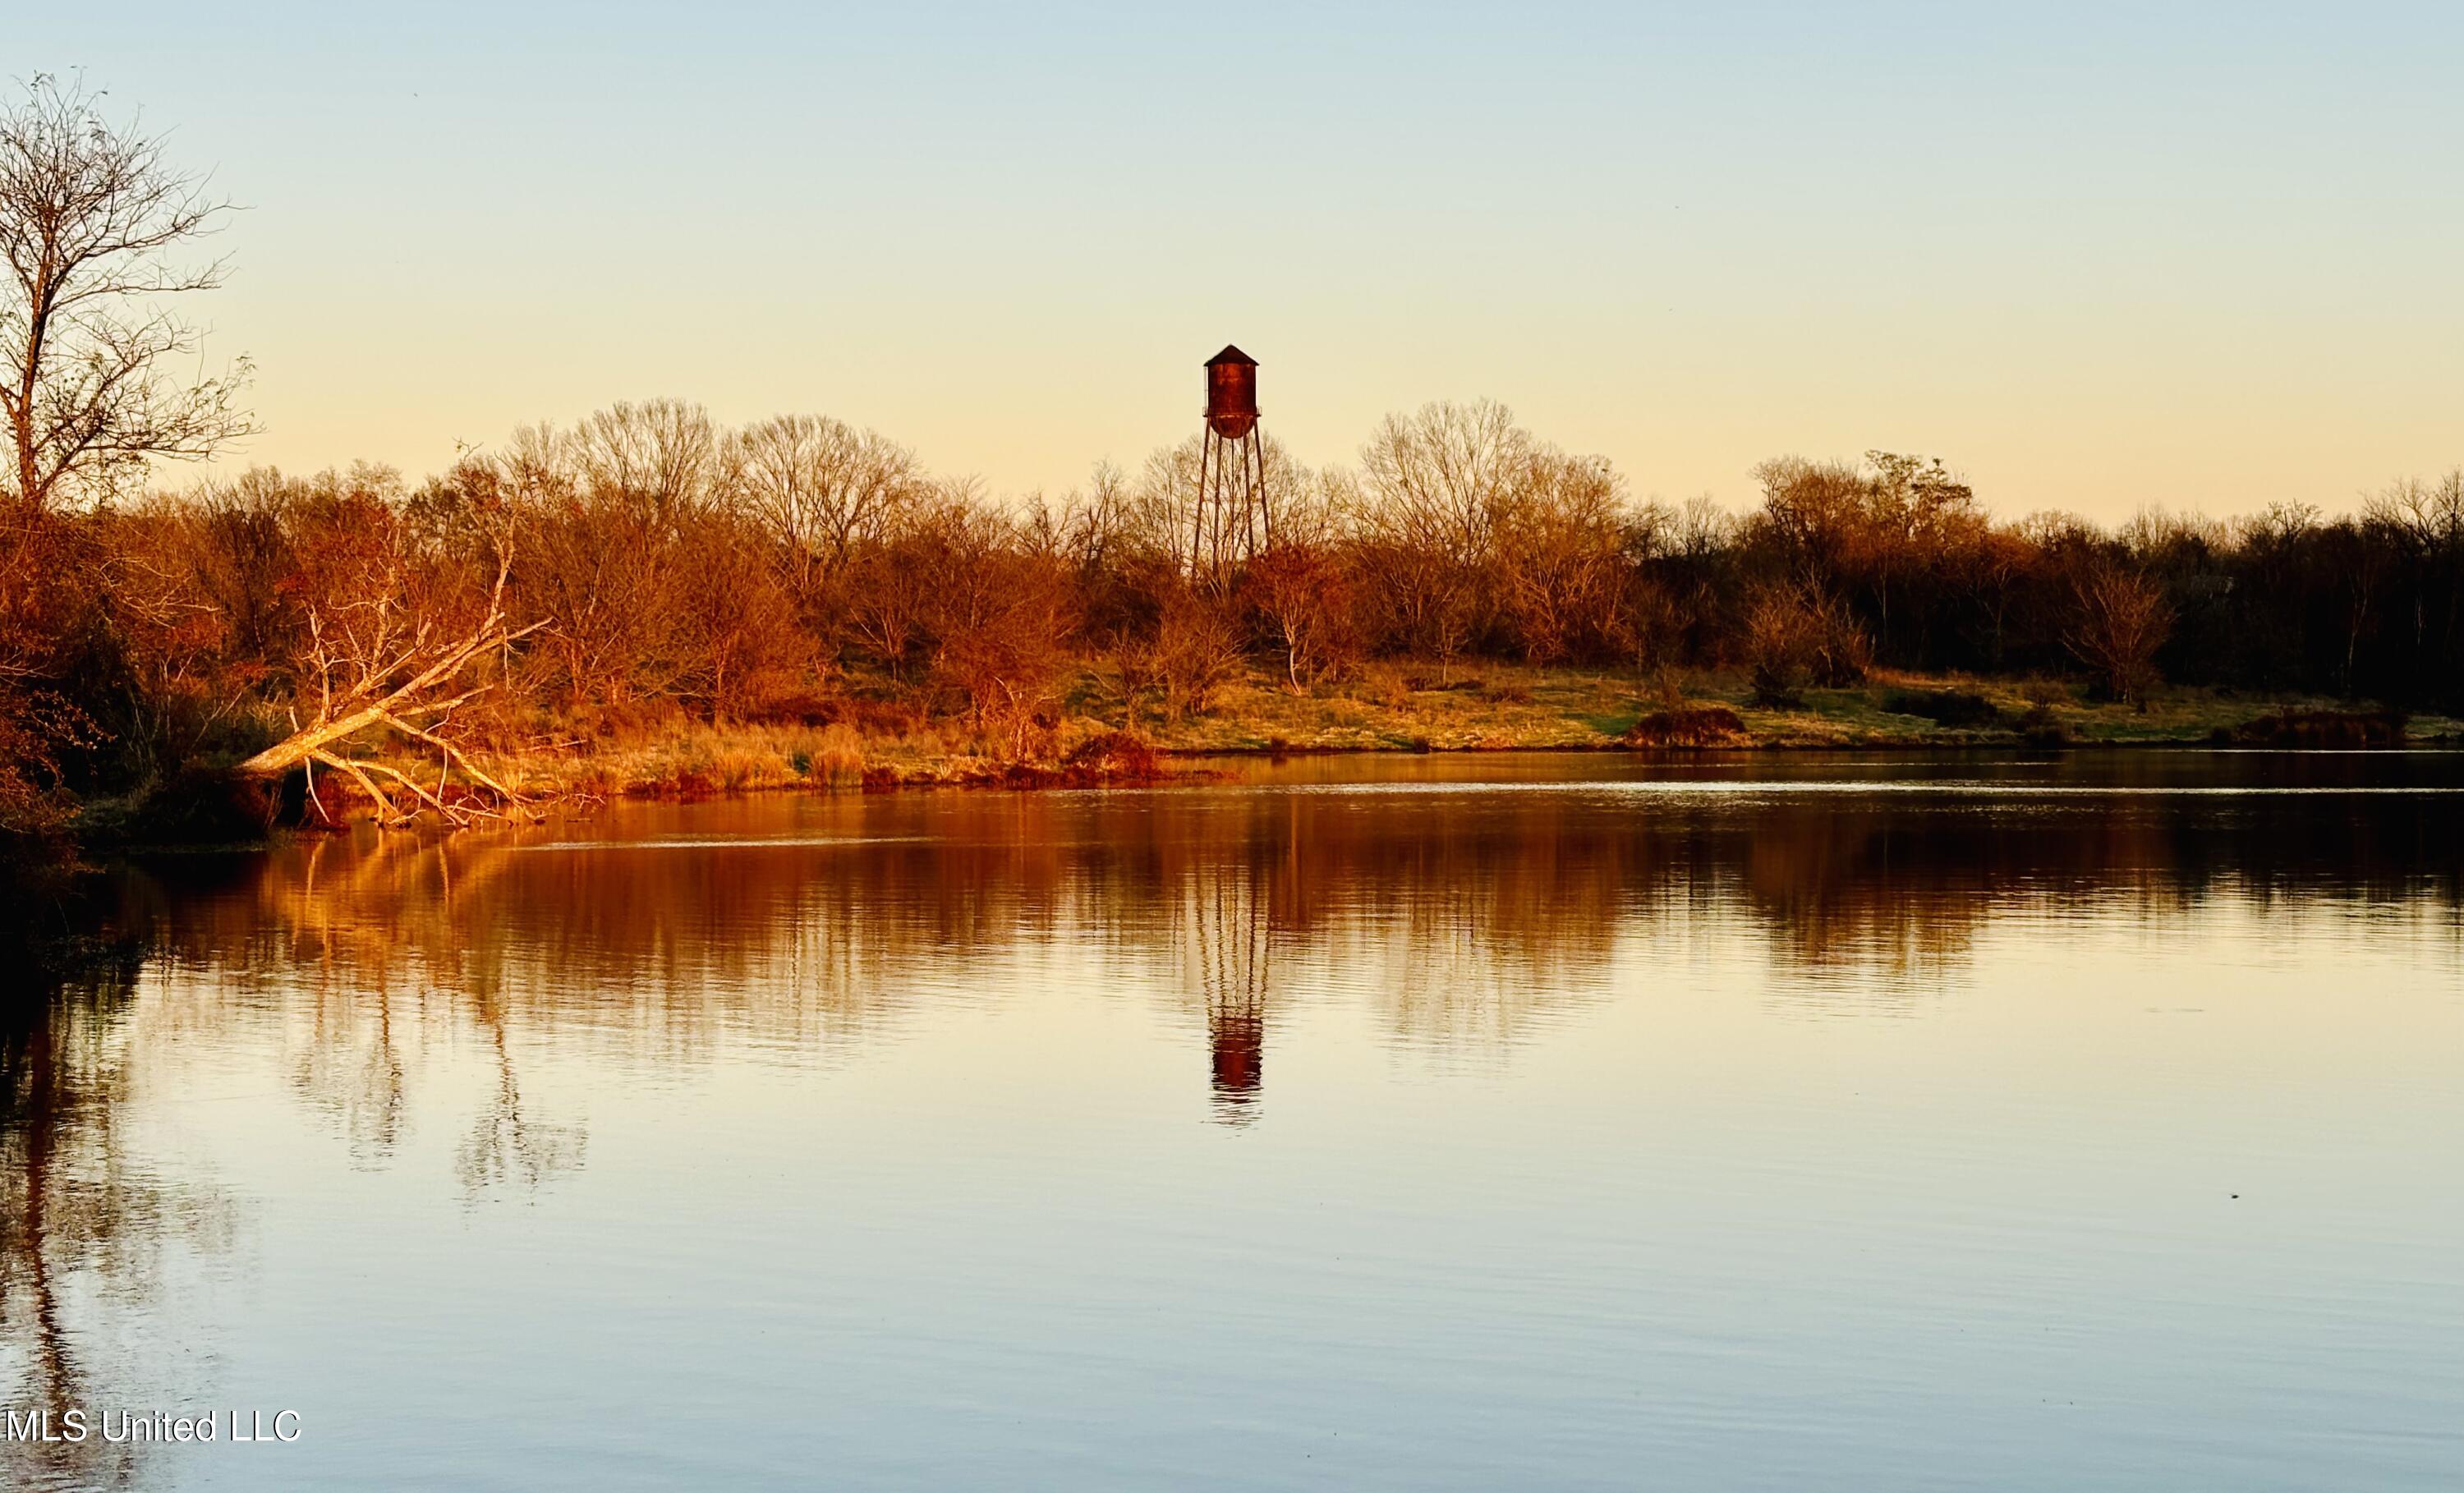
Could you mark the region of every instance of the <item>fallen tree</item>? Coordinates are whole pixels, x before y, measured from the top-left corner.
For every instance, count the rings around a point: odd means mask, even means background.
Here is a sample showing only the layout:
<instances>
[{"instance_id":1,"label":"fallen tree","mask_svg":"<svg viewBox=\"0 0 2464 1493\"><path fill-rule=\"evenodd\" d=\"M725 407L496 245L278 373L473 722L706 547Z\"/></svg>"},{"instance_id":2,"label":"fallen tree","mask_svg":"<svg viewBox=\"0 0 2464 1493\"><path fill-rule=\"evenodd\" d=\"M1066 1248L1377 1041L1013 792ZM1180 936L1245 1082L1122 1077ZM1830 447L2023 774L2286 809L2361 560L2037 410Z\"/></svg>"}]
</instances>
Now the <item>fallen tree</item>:
<instances>
[{"instance_id":1,"label":"fallen tree","mask_svg":"<svg viewBox=\"0 0 2464 1493\"><path fill-rule=\"evenodd\" d=\"M407 568L389 545L355 565L342 565L343 579L305 604L307 641L299 673L315 687L316 709L288 736L237 764L239 776L266 779L305 771L308 800L320 818L331 820L315 789L316 766L349 776L377 806L381 823L403 824L429 812L457 826L481 818L505 818L528 807L522 795L478 766L449 736L454 711L490 688L490 682L466 683L473 669L492 656L501 659L516 641L546 626L546 619L511 626L503 607L512 546L500 532L495 546L495 572L482 618L467 630L441 629L407 585ZM377 727L436 752L439 770L432 789L391 762L343 753L343 743ZM451 797L456 771L466 779L464 791Z\"/></svg>"}]
</instances>

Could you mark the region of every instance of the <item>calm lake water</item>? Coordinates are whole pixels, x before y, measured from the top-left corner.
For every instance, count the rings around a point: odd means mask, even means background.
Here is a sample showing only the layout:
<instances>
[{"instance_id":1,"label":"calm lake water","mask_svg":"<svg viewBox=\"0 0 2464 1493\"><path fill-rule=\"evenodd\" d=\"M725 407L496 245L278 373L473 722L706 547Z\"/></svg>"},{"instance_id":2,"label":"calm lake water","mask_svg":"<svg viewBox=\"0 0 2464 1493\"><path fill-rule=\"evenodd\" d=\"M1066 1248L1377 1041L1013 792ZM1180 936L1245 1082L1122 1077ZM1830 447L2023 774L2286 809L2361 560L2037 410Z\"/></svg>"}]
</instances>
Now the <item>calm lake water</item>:
<instances>
[{"instance_id":1,"label":"calm lake water","mask_svg":"<svg viewBox=\"0 0 2464 1493\"><path fill-rule=\"evenodd\" d=\"M594 820L441 841L396 834L151 862L121 877L125 924L151 941L134 974L9 1017L0 1394L10 1406L298 1414L294 1444L0 1446L0 1483L152 1488L2455 1488L2464 1460L2464 757L2151 752L2061 757L1750 756L1671 764L1598 756L1297 760L1208 787L1099 794L947 793L618 807Z\"/></svg>"}]
</instances>

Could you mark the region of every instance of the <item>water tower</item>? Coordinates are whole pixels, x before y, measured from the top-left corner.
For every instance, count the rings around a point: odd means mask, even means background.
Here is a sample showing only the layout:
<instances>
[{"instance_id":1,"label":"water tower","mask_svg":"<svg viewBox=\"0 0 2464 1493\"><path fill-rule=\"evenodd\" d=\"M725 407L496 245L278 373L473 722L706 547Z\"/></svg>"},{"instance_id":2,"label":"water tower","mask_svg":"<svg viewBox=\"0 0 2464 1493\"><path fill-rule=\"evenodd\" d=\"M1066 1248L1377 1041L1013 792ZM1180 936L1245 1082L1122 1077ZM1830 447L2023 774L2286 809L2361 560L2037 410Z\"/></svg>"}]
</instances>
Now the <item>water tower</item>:
<instances>
[{"instance_id":1,"label":"water tower","mask_svg":"<svg viewBox=\"0 0 2464 1493\"><path fill-rule=\"evenodd\" d=\"M1236 568L1271 543L1270 516L1266 504L1265 455L1256 393L1257 362L1229 344L1206 362L1206 406L1192 533L1191 568L1194 575L1221 586L1227 583Z\"/></svg>"}]
</instances>

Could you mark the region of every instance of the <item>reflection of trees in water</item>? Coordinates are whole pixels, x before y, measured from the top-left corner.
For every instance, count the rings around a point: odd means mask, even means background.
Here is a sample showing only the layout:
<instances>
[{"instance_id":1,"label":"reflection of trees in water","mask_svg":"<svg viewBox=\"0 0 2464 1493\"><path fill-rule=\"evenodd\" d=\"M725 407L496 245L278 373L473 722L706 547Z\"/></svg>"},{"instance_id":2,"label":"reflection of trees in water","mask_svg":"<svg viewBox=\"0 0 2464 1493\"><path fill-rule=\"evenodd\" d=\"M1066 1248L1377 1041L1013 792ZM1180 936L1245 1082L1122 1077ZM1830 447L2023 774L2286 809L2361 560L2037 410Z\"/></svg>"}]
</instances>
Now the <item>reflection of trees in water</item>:
<instances>
[{"instance_id":1,"label":"reflection of trees in water","mask_svg":"<svg viewBox=\"0 0 2464 1493\"><path fill-rule=\"evenodd\" d=\"M2071 920L2120 911L2140 927L2182 921L2213 898L2229 895L2257 904L2351 902L2456 907L2464 903L2464 858L2453 836L2459 818L2452 801L2345 798L2329 809L2297 799L2114 799L1998 801L1988 808L1955 800L1902 801L1867 798L1824 808L1794 805L1737 823L1705 817L1693 833L1742 841L1741 852L1707 857L1714 868L1734 870L1735 888L1766 931L1771 955L1782 971L1825 984L1852 977L1899 1001L1914 999L1919 979L1955 975L1972 962L1975 939L1998 919L2017 913Z\"/></svg>"},{"instance_id":2,"label":"reflection of trees in water","mask_svg":"<svg viewBox=\"0 0 2464 1493\"><path fill-rule=\"evenodd\" d=\"M1425 1044L1502 1052L1523 1038L1533 1024L1579 1007L1604 991L1618 940L1626 934L1669 846L1654 837L1559 796L1529 796L1534 801L1483 806L1414 833L1407 823L1367 827L1351 864L1341 866L1332 880L1360 889L1374 915L1335 932L1336 958L1397 1034Z\"/></svg>"},{"instance_id":3,"label":"reflection of trees in water","mask_svg":"<svg viewBox=\"0 0 2464 1493\"><path fill-rule=\"evenodd\" d=\"M111 1385L113 1337L121 1316L146 1319L167 1288L163 1261L172 1247L219 1251L229 1243L232 1223L227 1199L202 1186L136 1170L119 1143L120 1103L125 1083L127 977L123 971L77 982L65 989L0 989L0 1346L11 1372L0 1397L11 1409L52 1411L123 1401ZM82 1442L0 1441L0 1482L13 1488L125 1486L135 1476L140 1446L106 1443L94 1434Z\"/></svg>"},{"instance_id":4,"label":"reflection of trees in water","mask_svg":"<svg viewBox=\"0 0 2464 1493\"><path fill-rule=\"evenodd\" d=\"M2336 901L2408 908L2464 927L2464 817L2446 800L2094 800L1992 803L1845 795L1739 801L1520 793L1449 796L1169 792L1113 795L935 795L709 806L662 822L710 840L739 832L832 843L668 850L625 844L629 818L550 831L584 846L542 849L539 832L306 841L259 857L190 858L126 880L126 924L156 947L140 1000L124 979L7 1005L0 1035L0 1336L17 1406L94 1403L128 1376L111 1351L116 1312L146 1319L165 1285L166 1251L221 1248L231 1228L229 1204L212 1192L138 1170L122 1153L118 1117L129 1056L249 1022L280 1035L294 1089L368 1161L392 1157L407 1131L423 1070L440 1055L479 1053L483 1079L451 1164L468 1196L535 1189L583 1161L579 1119L540 1109L542 1058L570 1050L637 1071L668 1073L729 1048L828 1057L891 1031L919 1000L981 999L1005 955L1064 944L1165 976L1205 1023L1216 1113L1236 1123L1257 1114L1279 1014L1323 991L1363 1000L1400 1041L1498 1054L1610 986L1704 977L1702 954L1759 961L1790 998L1835 1003L1860 981L1895 1001L1964 968L1997 922L2118 912L2139 926L2190 918L2221 896L2265 911ZM0 1483L107 1485L132 1469L93 1439L81 1447L0 1447Z\"/></svg>"},{"instance_id":5,"label":"reflection of trees in water","mask_svg":"<svg viewBox=\"0 0 2464 1493\"><path fill-rule=\"evenodd\" d=\"M1323 987L1368 1001L1400 1040L1493 1054L1594 999L1612 982L1701 978L1679 950L1759 953L1792 999L1910 1001L1972 960L1980 933L2010 914L2126 909L2133 918L2181 916L2211 896L2459 900L2455 811L2442 801L2114 799L1990 801L1844 793L1755 799L1535 792L1454 795L1165 792L1111 795L938 794L662 809L547 831L303 844L172 889L159 879L137 889L171 957L220 979L234 1001L276 990L311 1014L293 1024L298 1087L372 1154L389 1152L402 1124L407 1076L438 1033L478 1034L495 1064L495 1097L473 1123L464 1176L473 1186L527 1185L579 1161L579 1127L534 1112L522 1057L575 1043L643 1065L693 1065L725 1044L827 1058L894 1026L918 1001L980 999L985 961L1061 941L1167 975L1207 1022L1214 1087L1227 1114L1255 1104L1278 1007ZM660 848L639 835L687 835L700 845Z\"/></svg>"},{"instance_id":6,"label":"reflection of trees in water","mask_svg":"<svg viewBox=\"0 0 2464 1493\"><path fill-rule=\"evenodd\" d=\"M582 1126L542 1121L526 1113L500 1013L488 1012L481 1018L493 1043L497 1079L457 1153L456 1172L468 1195L475 1197L502 1186L532 1192L556 1175L580 1166L586 1137Z\"/></svg>"},{"instance_id":7,"label":"reflection of trees in water","mask_svg":"<svg viewBox=\"0 0 2464 1493\"><path fill-rule=\"evenodd\" d=\"M1942 977L1968 963L1977 932L2011 889L1994 871L1996 832L1969 817L1941 816L1939 822L1916 826L1859 805L1822 814L1768 817L1746 841L1733 874L1744 904L1766 929L1772 956L1783 968L1815 977L1869 976L1883 990L1910 997L1909 976Z\"/></svg>"},{"instance_id":8,"label":"reflection of trees in water","mask_svg":"<svg viewBox=\"0 0 2464 1493\"><path fill-rule=\"evenodd\" d=\"M212 1026L236 1011L280 1002L275 1031L290 1049L287 1065L293 1090L313 1109L327 1117L363 1165L387 1162L408 1131L412 1074L440 1045L450 1051L465 1034L481 1038L495 1072L456 1160L456 1173L473 1197L502 1185L532 1189L580 1162L581 1128L538 1116L525 1104L514 1028L504 1005L505 970L499 942L463 935L464 921L486 914L501 856L464 857L461 845L391 834L356 845L320 838L281 848L210 890L183 886L172 908L160 882L142 878L131 887L130 915L150 927L162 958L181 972L153 1014L157 1026Z\"/></svg>"}]
</instances>

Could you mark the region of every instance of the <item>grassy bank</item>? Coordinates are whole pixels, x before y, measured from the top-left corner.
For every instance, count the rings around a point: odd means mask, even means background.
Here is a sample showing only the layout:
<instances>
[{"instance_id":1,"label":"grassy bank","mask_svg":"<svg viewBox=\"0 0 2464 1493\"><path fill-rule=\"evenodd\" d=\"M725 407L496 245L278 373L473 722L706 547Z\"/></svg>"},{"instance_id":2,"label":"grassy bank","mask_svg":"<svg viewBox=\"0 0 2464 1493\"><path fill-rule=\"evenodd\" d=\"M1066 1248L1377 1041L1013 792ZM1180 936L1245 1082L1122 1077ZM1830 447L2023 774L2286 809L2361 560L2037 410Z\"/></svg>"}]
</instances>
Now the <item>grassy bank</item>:
<instances>
[{"instance_id":1,"label":"grassy bank","mask_svg":"<svg viewBox=\"0 0 2464 1493\"><path fill-rule=\"evenodd\" d=\"M1743 673L1696 673L1643 688L1625 673L1498 666L1440 678L1433 670L1377 670L1340 689L1296 696L1265 675L1252 675L1221 692L1208 714L1152 732L1160 745L1175 751L1310 750L1592 748L1662 744L1633 736L1647 719L1713 710L1734 715L1734 734L1717 744L1741 748L1856 748L2037 744L2147 745L2253 739L2284 715L2344 716L2363 713L2351 702L2302 696L2258 696L2195 689L2159 690L2144 711L2124 704L2094 701L2073 683L1879 673L1863 685L1838 690L1805 690L1789 705L1760 703ZM2418 715L2404 724L2410 740L2464 736L2464 721Z\"/></svg>"},{"instance_id":2,"label":"grassy bank","mask_svg":"<svg viewBox=\"0 0 2464 1493\"><path fill-rule=\"evenodd\" d=\"M1090 668L1073 681L1061 710L1026 736L986 732L963 720L900 719L888 711L825 724L714 724L684 718L628 725L554 748L481 759L527 794L581 800L950 784L1020 787L1142 782L1196 769L1174 758L1219 753L1622 749L1669 745L1816 749L2019 746L2121 747L2222 742L2289 745L2386 744L2342 724L2368 719L2383 734L2387 720L2357 712L2350 702L2189 689L2159 691L2145 710L2091 699L2070 683L1881 674L1853 689L1809 690L1785 706L1757 701L1745 676L1704 672L1639 685L1631 674L1594 670L1376 665L1345 683L1299 692L1260 670L1219 685L1202 710L1171 721L1150 707L1132 716L1108 670ZM2421 715L2399 726L2409 741L2464 741L2464 721Z\"/></svg>"}]
</instances>

